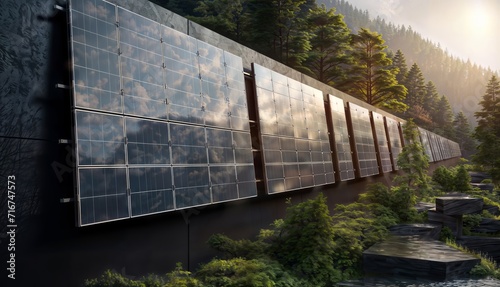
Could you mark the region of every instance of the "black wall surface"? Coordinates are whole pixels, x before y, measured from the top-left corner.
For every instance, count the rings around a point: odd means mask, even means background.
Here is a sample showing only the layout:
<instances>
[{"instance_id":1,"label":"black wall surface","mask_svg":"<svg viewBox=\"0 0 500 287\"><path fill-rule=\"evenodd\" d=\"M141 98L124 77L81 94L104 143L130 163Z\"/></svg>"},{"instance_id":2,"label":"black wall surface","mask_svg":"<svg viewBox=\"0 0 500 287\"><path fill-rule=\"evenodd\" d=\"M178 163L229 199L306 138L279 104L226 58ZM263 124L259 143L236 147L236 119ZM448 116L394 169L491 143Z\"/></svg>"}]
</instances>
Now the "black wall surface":
<instances>
[{"instance_id":1,"label":"black wall surface","mask_svg":"<svg viewBox=\"0 0 500 287\"><path fill-rule=\"evenodd\" d=\"M54 9L55 0L1 0L0 5L0 266L0 286L79 286L87 278L97 277L106 269L114 269L130 276L141 276L150 273L164 274L175 267L176 262L181 262L183 266L193 270L217 254L205 244L211 234L220 233L236 238L248 238L256 235L258 231L284 215L286 207L285 201L288 197L295 203L314 197L321 191L326 195L331 209L337 204L353 202L369 183L378 182L391 183L394 173L357 180L304 191L267 196L206 207L155 215L80 228L75 227L74 202L60 202L66 198L73 198L73 153L69 144L60 144L59 139L71 139L70 93L67 89L57 88L56 84L69 85L69 72L66 17L65 13ZM7 278L11 253L15 253L15 280ZM9 176L15 176L15 197L9 199L7 189ZM8 200L15 203L15 222L8 222ZM15 225L15 242L11 238L9 225ZM455 160L437 163L448 164ZM8 250L10 244L16 250ZM145 1L137 1L144 5Z\"/></svg>"}]
</instances>

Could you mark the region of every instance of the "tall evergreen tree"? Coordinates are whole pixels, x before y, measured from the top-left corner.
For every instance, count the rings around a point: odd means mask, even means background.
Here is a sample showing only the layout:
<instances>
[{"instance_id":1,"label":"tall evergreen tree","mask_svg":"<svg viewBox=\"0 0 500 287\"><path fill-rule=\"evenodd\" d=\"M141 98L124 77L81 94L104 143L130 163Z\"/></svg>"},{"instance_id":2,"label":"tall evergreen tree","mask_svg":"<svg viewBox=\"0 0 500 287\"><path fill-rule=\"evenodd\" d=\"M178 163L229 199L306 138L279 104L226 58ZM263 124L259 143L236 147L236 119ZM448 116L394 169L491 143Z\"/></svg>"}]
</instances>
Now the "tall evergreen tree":
<instances>
[{"instance_id":1,"label":"tall evergreen tree","mask_svg":"<svg viewBox=\"0 0 500 287\"><path fill-rule=\"evenodd\" d=\"M428 111L432 119L436 118L435 113L436 113L437 105L440 99L438 92L436 87L432 81L428 81L425 88L425 93L423 101L423 105L424 109Z\"/></svg>"},{"instance_id":2,"label":"tall evergreen tree","mask_svg":"<svg viewBox=\"0 0 500 287\"><path fill-rule=\"evenodd\" d=\"M307 53L310 49L310 44L309 40L311 36L306 29L306 23L301 9L302 5L306 4L306 0L248 0L247 28L249 32L249 37L246 44L258 51L292 67L300 67L302 63L307 57Z\"/></svg>"},{"instance_id":3,"label":"tall evergreen tree","mask_svg":"<svg viewBox=\"0 0 500 287\"><path fill-rule=\"evenodd\" d=\"M323 5L311 11L307 20L310 32L313 35L311 39L311 45L312 49L309 53L309 57L305 64L311 75L318 80L329 85L334 85L341 79L345 79L345 65L350 63L350 58L347 52L350 50L349 39L350 41L350 32L343 20L343 16L335 13L335 9L327 10Z\"/></svg>"},{"instance_id":4,"label":"tall evergreen tree","mask_svg":"<svg viewBox=\"0 0 500 287\"><path fill-rule=\"evenodd\" d=\"M408 71L408 69L405 57L402 51L398 49L395 54L393 58L393 66L398 69L396 76L396 80L401 84L404 84L404 79L405 81Z\"/></svg>"},{"instance_id":5,"label":"tall evergreen tree","mask_svg":"<svg viewBox=\"0 0 500 287\"><path fill-rule=\"evenodd\" d=\"M418 65L414 63L408 73L403 83L408 90L408 93L406 97L405 102L409 107L407 112L406 117L413 118L416 124L421 126L424 125L428 125L431 123L431 119L429 113L423 106L424 98L426 91L425 81L422 73Z\"/></svg>"},{"instance_id":6,"label":"tall evergreen tree","mask_svg":"<svg viewBox=\"0 0 500 287\"><path fill-rule=\"evenodd\" d=\"M243 8L245 4L246 0L212 0L210 1L199 1L197 6L194 10L194 12L198 13L202 16L190 16L188 18L212 30L237 41L243 41L244 25Z\"/></svg>"},{"instance_id":7,"label":"tall evergreen tree","mask_svg":"<svg viewBox=\"0 0 500 287\"><path fill-rule=\"evenodd\" d=\"M353 35L352 40L354 63L348 70L349 77L339 88L352 95L359 98L368 103L375 106L382 107L395 111L403 111L407 109L407 105L403 101L408 90L402 85L397 82L396 77L397 68L392 67L392 62L383 51L387 48L381 35L364 28L362 28L357 35Z\"/></svg>"},{"instance_id":8,"label":"tall evergreen tree","mask_svg":"<svg viewBox=\"0 0 500 287\"><path fill-rule=\"evenodd\" d=\"M449 103L448 99L443 95L440 99L438 103L437 103L435 116L437 117L433 119L434 128L433 131L448 138L454 138L453 121L453 112Z\"/></svg>"},{"instance_id":9,"label":"tall evergreen tree","mask_svg":"<svg viewBox=\"0 0 500 287\"><path fill-rule=\"evenodd\" d=\"M425 80L421 71L418 65L415 62L411 67L408 73L406 78L403 82L408 91L406 97L405 102L409 107L410 111L413 106L423 105L423 101L425 93Z\"/></svg>"},{"instance_id":10,"label":"tall evergreen tree","mask_svg":"<svg viewBox=\"0 0 500 287\"><path fill-rule=\"evenodd\" d=\"M469 122L464 113L461 111L456 114L453 123L454 133L455 137L454 139L460 146L462 157L468 158L474 153L475 145L474 141L472 137L472 133L471 128Z\"/></svg>"},{"instance_id":11,"label":"tall evergreen tree","mask_svg":"<svg viewBox=\"0 0 500 287\"><path fill-rule=\"evenodd\" d=\"M490 171L492 176L496 181L500 180L500 82L497 77L493 75L490 79L487 85L485 94L480 102L481 110L475 113L478 123L474 132L474 137L479 141L479 145L477 147L477 152L473 158L474 162L481 165Z\"/></svg>"}]
</instances>

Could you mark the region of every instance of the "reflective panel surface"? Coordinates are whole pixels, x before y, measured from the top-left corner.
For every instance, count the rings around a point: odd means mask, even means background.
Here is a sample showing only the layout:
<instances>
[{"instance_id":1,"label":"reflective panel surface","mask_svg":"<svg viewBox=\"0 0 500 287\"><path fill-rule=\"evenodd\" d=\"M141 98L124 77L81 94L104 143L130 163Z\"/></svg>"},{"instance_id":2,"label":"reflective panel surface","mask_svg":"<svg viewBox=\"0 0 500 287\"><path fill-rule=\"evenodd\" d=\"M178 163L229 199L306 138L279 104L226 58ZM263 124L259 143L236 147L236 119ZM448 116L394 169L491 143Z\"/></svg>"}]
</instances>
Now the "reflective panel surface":
<instances>
[{"instance_id":1,"label":"reflective panel surface","mask_svg":"<svg viewBox=\"0 0 500 287\"><path fill-rule=\"evenodd\" d=\"M120 7L100 0L70 1L70 40L73 74L73 99L77 161L77 198L79 214L79 226L249 197L257 196L242 59L232 54Z\"/></svg>"},{"instance_id":2,"label":"reflective panel surface","mask_svg":"<svg viewBox=\"0 0 500 287\"><path fill-rule=\"evenodd\" d=\"M318 90L259 65L253 63L257 96L257 103L259 114L259 119L262 136L262 148L264 156L265 174L267 181L267 193L274 193L334 183L333 166L328 138L328 132L325 115L323 93Z\"/></svg>"},{"instance_id":3,"label":"reflective panel surface","mask_svg":"<svg viewBox=\"0 0 500 287\"><path fill-rule=\"evenodd\" d=\"M386 116L386 120L387 130L389 135L391 151L391 155L393 160L394 166L394 167L397 171L399 168L397 164L397 160L399 155L402 151L402 145L401 138L399 130L399 122L391 118L387 117Z\"/></svg>"},{"instance_id":4,"label":"reflective panel surface","mask_svg":"<svg viewBox=\"0 0 500 287\"><path fill-rule=\"evenodd\" d=\"M427 131L424 129L419 127L419 130L421 142L424 149L425 154L428 156L429 160L429 162L434 162L434 158L433 157L431 148L428 135L428 131Z\"/></svg>"},{"instance_id":5,"label":"reflective panel surface","mask_svg":"<svg viewBox=\"0 0 500 287\"><path fill-rule=\"evenodd\" d=\"M331 110L336 150L338 158L340 173L340 177L342 181L353 179L355 178L354 168L353 163L350 143L345 111L344 101L341 99L332 95L329 95L330 106Z\"/></svg>"},{"instance_id":6,"label":"reflective panel surface","mask_svg":"<svg viewBox=\"0 0 500 287\"><path fill-rule=\"evenodd\" d=\"M388 172L392 171L392 166L387 138L384 117L376 112L372 112L373 122L374 120L374 125L377 137L377 142L381 160L382 168L383 172Z\"/></svg>"},{"instance_id":7,"label":"reflective panel surface","mask_svg":"<svg viewBox=\"0 0 500 287\"><path fill-rule=\"evenodd\" d=\"M351 103L349 101L348 105L350 112L353 130L353 132L356 150L358 157L360 172L360 176L364 177L377 174L379 173L377 160L373 136L369 112L367 109Z\"/></svg>"}]
</instances>

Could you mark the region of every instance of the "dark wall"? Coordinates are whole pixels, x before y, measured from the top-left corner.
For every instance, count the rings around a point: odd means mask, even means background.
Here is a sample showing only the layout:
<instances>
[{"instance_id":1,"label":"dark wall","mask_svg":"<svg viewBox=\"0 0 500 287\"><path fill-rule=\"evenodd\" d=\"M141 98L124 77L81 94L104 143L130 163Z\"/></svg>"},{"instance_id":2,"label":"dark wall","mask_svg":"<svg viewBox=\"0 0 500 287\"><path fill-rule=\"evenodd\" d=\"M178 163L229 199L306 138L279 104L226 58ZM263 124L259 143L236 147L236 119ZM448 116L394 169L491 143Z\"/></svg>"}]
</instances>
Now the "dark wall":
<instances>
[{"instance_id":1,"label":"dark wall","mask_svg":"<svg viewBox=\"0 0 500 287\"><path fill-rule=\"evenodd\" d=\"M256 198L206 207L161 214L80 228L75 227L74 202L64 202L73 197L73 154L69 144L59 143L59 139L71 139L71 122L69 90L56 87L56 84L69 85L66 14L53 9L55 1L38 0L1 0L0 5L0 255L1 269L0 286L78 286L87 278L96 277L109 267L130 276L141 276L150 273L164 274L180 262L186 267L193 270L217 254L206 245L209 236L215 233L224 233L235 238L248 238L256 235L260 229L268 226L275 219L283 217L286 207L285 201L288 197L295 203L314 197L320 192L325 192L331 210L336 204L352 202L372 182L391 183L394 173L302 191ZM7 180L9 176L15 176L15 222L7 222L8 205ZM8 259L11 253L8 249L11 240L7 233L15 224L15 280L7 278ZM164 20L182 23L178 18L172 19L154 9L147 1L126 2L130 5L144 5L139 8L169 19ZM453 163L449 161L438 164Z\"/></svg>"}]
</instances>

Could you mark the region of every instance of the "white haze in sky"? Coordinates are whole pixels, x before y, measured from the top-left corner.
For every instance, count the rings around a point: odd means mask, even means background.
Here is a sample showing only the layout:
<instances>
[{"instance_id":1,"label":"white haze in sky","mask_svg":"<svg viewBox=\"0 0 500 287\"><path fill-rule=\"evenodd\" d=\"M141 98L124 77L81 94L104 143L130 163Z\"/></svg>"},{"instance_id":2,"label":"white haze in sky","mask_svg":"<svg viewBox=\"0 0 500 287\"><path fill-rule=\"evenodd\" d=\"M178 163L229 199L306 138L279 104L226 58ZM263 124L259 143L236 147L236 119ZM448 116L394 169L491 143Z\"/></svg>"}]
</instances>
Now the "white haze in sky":
<instances>
[{"instance_id":1,"label":"white haze in sky","mask_svg":"<svg viewBox=\"0 0 500 287\"><path fill-rule=\"evenodd\" d=\"M500 71L500 0L346 0L360 10L368 10L371 18L381 17L397 26L400 25L411 26L413 30L421 34L424 39L428 39L446 49L452 55L478 64L486 68L490 67L493 71Z\"/></svg>"}]
</instances>

